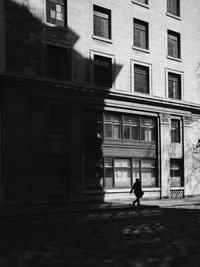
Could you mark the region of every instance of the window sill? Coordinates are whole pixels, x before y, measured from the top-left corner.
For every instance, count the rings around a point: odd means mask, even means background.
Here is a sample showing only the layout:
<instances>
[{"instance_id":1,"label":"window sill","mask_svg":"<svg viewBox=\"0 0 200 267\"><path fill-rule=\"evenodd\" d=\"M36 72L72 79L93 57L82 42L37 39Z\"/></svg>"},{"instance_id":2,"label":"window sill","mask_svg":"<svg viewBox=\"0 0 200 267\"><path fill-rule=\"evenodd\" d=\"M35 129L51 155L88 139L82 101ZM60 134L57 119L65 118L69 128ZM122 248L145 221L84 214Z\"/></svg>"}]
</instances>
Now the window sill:
<instances>
[{"instance_id":1,"label":"window sill","mask_svg":"<svg viewBox=\"0 0 200 267\"><path fill-rule=\"evenodd\" d=\"M182 186L173 187L175 186L171 187L170 186L170 190L184 190L184 187Z\"/></svg>"},{"instance_id":2,"label":"window sill","mask_svg":"<svg viewBox=\"0 0 200 267\"><path fill-rule=\"evenodd\" d=\"M177 16L172 14L168 12L166 12L166 15L173 18L181 21L181 20L180 16Z\"/></svg>"},{"instance_id":3,"label":"window sill","mask_svg":"<svg viewBox=\"0 0 200 267\"><path fill-rule=\"evenodd\" d=\"M181 58L177 58L167 55L167 58L171 60L177 61L178 62L182 62L182 59Z\"/></svg>"},{"instance_id":4,"label":"window sill","mask_svg":"<svg viewBox=\"0 0 200 267\"><path fill-rule=\"evenodd\" d=\"M133 45L132 48L134 50L135 50L146 53L150 54L150 50L149 49L145 49L137 47Z\"/></svg>"},{"instance_id":5,"label":"window sill","mask_svg":"<svg viewBox=\"0 0 200 267\"><path fill-rule=\"evenodd\" d=\"M102 37L94 35L92 35L92 38L96 40L102 41L108 43L113 43L112 39L109 39Z\"/></svg>"},{"instance_id":6,"label":"window sill","mask_svg":"<svg viewBox=\"0 0 200 267\"><path fill-rule=\"evenodd\" d=\"M134 0L132 0L132 3L136 4L145 8L149 9L150 8L148 4L144 4L136 1Z\"/></svg>"}]
</instances>

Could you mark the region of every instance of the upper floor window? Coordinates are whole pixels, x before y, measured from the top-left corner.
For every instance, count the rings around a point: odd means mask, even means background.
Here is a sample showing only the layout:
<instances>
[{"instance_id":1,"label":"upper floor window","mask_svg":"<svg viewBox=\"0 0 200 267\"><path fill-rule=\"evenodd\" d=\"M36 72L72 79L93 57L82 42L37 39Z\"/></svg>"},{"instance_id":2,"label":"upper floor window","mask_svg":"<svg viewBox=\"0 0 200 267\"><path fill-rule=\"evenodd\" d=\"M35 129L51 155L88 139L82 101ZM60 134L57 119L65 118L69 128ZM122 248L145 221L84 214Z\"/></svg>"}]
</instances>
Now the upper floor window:
<instances>
[{"instance_id":1,"label":"upper floor window","mask_svg":"<svg viewBox=\"0 0 200 267\"><path fill-rule=\"evenodd\" d=\"M50 23L58 26L65 27L66 21L66 11L65 0L46 0L46 21Z\"/></svg>"},{"instance_id":2,"label":"upper floor window","mask_svg":"<svg viewBox=\"0 0 200 267\"><path fill-rule=\"evenodd\" d=\"M97 85L107 87L112 87L112 58L98 55L94 55L94 84Z\"/></svg>"},{"instance_id":3,"label":"upper floor window","mask_svg":"<svg viewBox=\"0 0 200 267\"><path fill-rule=\"evenodd\" d=\"M175 119L172 119L171 122L171 142L174 143L180 143L180 121Z\"/></svg>"},{"instance_id":4,"label":"upper floor window","mask_svg":"<svg viewBox=\"0 0 200 267\"><path fill-rule=\"evenodd\" d=\"M111 39L111 11L107 9L94 5L93 9L93 13L94 31L94 35L105 38L110 39Z\"/></svg>"},{"instance_id":5,"label":"upper floor window","mask_svg":"<svg viewBox=\"0 0 200 267\"><path fill-rule=\"evenodd\" d=\"M134 46L140 48L144 49L148 49L148 23L137 19L134 19Z\"/></svg>"},{"instance_id":6,"label":"upper floor window","mask_svg":"<svg viewBox=\"0 0 200 267\"><path fill-rule=\"evenodd\" d=\"M106 113L105 115L104 113L104 135L105 139L112 139L116 140L117 139L121 139L121 116L117 115L113 115L113 114Z\"/></svg>"},{"instance_id":7,"label":"upper floor window","mask_svg":"<svg viewBox=\"0 0 200 267\"><path fill-rule=\"evenodd\" d=\"M168 75L168 97L174 99L179 99L180 101L181 97L181 75L176 73L173 73L169 72Z\"/></svg>"},{"instance_id":8,"label":"upper floor window","mask_svg":"<svg viewBox=\"0 0 200 267\"><path fill-rule=\"evenodd\" d=\"M167 12L175 16L180 16L180 0L167 0Z\"/></svg>"},{"instance_id":9,"label":"upper floor window","mask_svg":"<svg viewBox=\"0 0 200 267\"><path fill-rule=\"evenodd\" d=\"M179 33L168 30L168 56L175 58L181 58L181 54L180 39L180 35Z\"/></svg>"},{"instance_id":10,"label":"upper floor window","mask_svg":"<svg viewBox=\"0 0 200 267\"><path fill-rule=\"evenodd\" d=\"M69 50L65 48L51 45L47 44L46 49L46 73L45 73L47 77L55 79L60 79L65 80L69 78Z\"/></svg>"},{"instance_id":11,"label":"upper floor window","mask_svg":"<svg viewBox=\"0 0 200 267\"><path fill-rule=\"evenodd\" d=\"M142 93L149 94L149 67L141 65L135 64L134 65L134 91L137 92Z\"/></svg>"}]
</instances>

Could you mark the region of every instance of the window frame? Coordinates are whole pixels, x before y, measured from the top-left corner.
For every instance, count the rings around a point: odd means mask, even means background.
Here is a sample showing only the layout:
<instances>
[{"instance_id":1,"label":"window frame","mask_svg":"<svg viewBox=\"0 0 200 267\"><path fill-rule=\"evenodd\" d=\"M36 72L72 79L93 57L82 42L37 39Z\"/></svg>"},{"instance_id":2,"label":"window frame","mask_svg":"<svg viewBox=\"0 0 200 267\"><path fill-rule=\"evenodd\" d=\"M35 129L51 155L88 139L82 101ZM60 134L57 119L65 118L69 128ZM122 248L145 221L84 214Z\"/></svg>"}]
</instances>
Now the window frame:
<instances>
[{"instance_id":1,"label":"window frame","mask_svg":"<svg viewBox=\"0 0 200 267\"><path fill-rule=\"evenodd\" d=\"M167 57L171 59L177 60L181 60L181 34L178 32L173 31L168 29L167 32ZM172 38L177 38L177 40L176 40ZM172 50L172 54L171 52Z\"/></svg>"},{"instance_id":2,"label":"window frame","mask_svg":"<svg viewBox=\"0 0 200 267\"><path fill-rule=\"evenodd\" d=\"M112 42L112 14L111 10L94 4L93 7L93 38L95 38L99 39L103 41ZM108 16L108 20L107 18L108 23L107 27L108 36L104 36L95 32L95 13L99 13L99 15L98 17L103 17ZM103 15L100 16L100 14L101 14ZM102 29L101 30L102 32Z\"/></svg>"},{"instance_id":3,"label":"window frame","mask_svg":"<svg viewBox=\"0 0 200 267\"><path fill-rule=\"evenodd\" d=\"M45 3L45 21L48 26L52 26L57 27L61 29L65 29L67 26L67 0L46 0ZM48 14L47 16L48 9L47 11L48 6L47 2L49 2L57 4L63 6L63 13L59 12L56 13L56 10L55 12L55 16L58 13L64 14L63 15L64 19L63 20L63 25L60 25L56 23L51 23L53 22L48 21ZM63 4L60 3L63 2Z\"/></svg>"},{"instance_id":4,"label":"window frame","mask_svg":"<svg viewBox=\"0 0 200 267\"><path fill-rule=\"evenodd\" d=\"M181 8L180 4L180 0L171 0L167 0L167 15L171 16L172 17L180 19L180 12L181 14L180 10ZM175 6L176 11L174 13L174 10L173 1L176 1L176 4L175 2L176 8Z\"/></svg>"},{"instance_id":5,"label":"window frame","mask_svg":"<svg viewBox=\"0 0 200 267\"><path fill-rule=\"evenodd\" d=\"M149 95L149 96L152 95L152 65L150 64L145 63L137 61L131 60L131 71L132 75L131 80L131 91L132 93L142 95L146 97ZM141 68L143 67L147 69L147 67L149 71L148 74L148 93L143 93L135 91L135 67L133 66L137 65L141 67Z\"/></svg>"},{"instance_id":6,"label":"window frame","mask_svg":"<svg viewBox=\"0 0 200 267\"><path fill-rule=\"evenodd\" d=\"M183 71L179 71L172 69L165 68L167 69L165 69L166 79L166 89L165 96L166 98L171 100L174 101L183 101L184 99L184 75ZM180 93L180 98L170 98L169 95L169 75L171 74L175 76L179 77L180 85L179 84L180 88L179 91L180 89L179 95Z\"/></svg>"},{"instance_id":7,"label":"window frame","mask_svg":"<svg viewBox=\"0 0 200 267\"><path fill-rule=\"evenodd\" d=\"M149 50L149 23L145 21L135 18L133 18L133 49L136 49L141 51L148 52ZM139 45L137 45L138 39L136 37L136 29L138 33L139 31ZM144 47L143 45L143 41L140 39L145 38L144 43ZM141 27L144 27L144 30L140 29L140 28ZM139 25L140 27L137 27L136 28L136 24Z\"/></svg>"}]
</instances>

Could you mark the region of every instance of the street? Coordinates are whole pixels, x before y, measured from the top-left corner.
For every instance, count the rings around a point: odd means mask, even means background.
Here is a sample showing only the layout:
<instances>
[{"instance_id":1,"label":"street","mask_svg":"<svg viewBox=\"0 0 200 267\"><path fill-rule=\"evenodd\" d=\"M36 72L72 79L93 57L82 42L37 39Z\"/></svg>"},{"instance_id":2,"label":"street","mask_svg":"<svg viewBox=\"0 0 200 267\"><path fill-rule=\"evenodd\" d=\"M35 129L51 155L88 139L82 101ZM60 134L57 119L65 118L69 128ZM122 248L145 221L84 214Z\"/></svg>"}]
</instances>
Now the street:
<instances>
[{"instance_id":1,"label":"street","mask_svg":"<svg viewBox=\"0 0 200 267\"><path fill-rule=\"evenodd\" d=\"M86 213L66 214L51 216L44 216L5 218L1 218L0 264L3 267L27 267L46 266L50 267L77 266L117 266L121 267L126 266L134 266L138 267L147 266L160 266L164 267L171 266L199 266L200 254L200 234L199 230L200 224L200 209L158 208L145 207L140 209L112 210Z\"/></svg>"}]
</instances>

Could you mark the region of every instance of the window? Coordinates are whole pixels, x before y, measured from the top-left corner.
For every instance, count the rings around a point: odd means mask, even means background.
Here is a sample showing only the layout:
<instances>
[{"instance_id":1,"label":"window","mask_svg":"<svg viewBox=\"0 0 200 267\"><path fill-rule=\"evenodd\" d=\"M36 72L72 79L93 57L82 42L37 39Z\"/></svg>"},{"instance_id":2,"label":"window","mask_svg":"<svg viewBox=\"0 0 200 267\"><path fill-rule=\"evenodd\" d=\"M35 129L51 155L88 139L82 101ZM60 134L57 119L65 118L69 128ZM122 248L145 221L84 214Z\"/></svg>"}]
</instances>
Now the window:
<instances>
[{"instance_id":1,"label":"window","mask_svg":"<svg viewBox=\"0 0 200 267\"><path fill-rule=\"evenodd\" d=\"M69 77L69 50L65 48L49 45L47 45L46 48L46 76L50 78L57 79L67 80Z\"/></svg>"},{"instance_id":2,"label":"window","mask_svg":"<svg viewBox=\"0 0 200 267\"><path fill-rule=\"evenodd\" d=\"M65 135L65 108L64 104L50 104L49 107L49 134L52 135Z\"/></svg>"},{"instance_id":3,"label":"window","mask_svg":"<svg viewBox=\"0 0 200 267\"><path fill-rule=\"evenodd\" d=\"M133 183L134 183L136 178L140 179L141 182L143 187L156 187L157 185L157 174L156 159L124 158L104 158L104 188L130 188Z\"/></svg>"},{"instance_id":4,"label":"window","mask_svg":"<svg viewBox=\"0 0 200 267\"><path fill-rule=\"evenodd\" d=\"M180 143L180 121L175 119L172 119L171 122L171 142L174 143Z\"/></svg>"},{"instance_id":5,"label":"window","mask_svg":"<svg viewBox=\"0 0 200 267\"><path fill-rule=\"evenodd\" d=\"M179 58L181 57L180 40L180 35L179 33L168 30L168 56L175 58Z\"/></svg>"},{"instance_id":6,"label":"window","mask_svg":"<svg viewBox=\"0 0 200 267\"><path fill-rule=\"evenodd\" d=\"M137 92L142 93L149 94L149 67L144 66L140 65L134 64L134 91Z\"/></svg>"},{"instance_id":7,"label":"window","mask_svg":"<svg viewBox=\"0 0 200 267\"><path fill-rule=\"evenodd\" d=\"M180 16L180 0L167 0L167 12L175 16Z\"/></svg>"},{"instance_id":8,"label":"window","mask_svg":"<svg viewBox=\"0 0 200 267\"><path fill-rule=\"evenodd\" d=\"M134 46L137 47L144 49L148 49L148 23L137 19L134 19Z\"/></svg>"},{"instance_id":9,"label":"window","mask_svg":"<svg viewBox=\"0 0 200 267\"><path fill-rule=\"evenodd\" d=\"M47 22L58 26L65 27L66 15L66 11L65 0L46 0L46 16Z\"/></svg>"},{"instance_id":10,"label":"window","mask_svg":"<svg viewBox=\"0 0 200 267\"><path fill-rule=\"evenodd\" d=\"M94 5L93 9L94 31L94 35L105 38L110 39L111 39L111 11L107 9Z\"/></svg>"},{"instance_id":11,"label":"window","mask_svg":"<svg viewBox=\"0 0 200 267\"><path fill-rule=\"evenodd\" d=\"M156 125L155 120L154 118L142 117L134 115L115 115L111 113L105 113L104 116L103 120L104 136L103 136L105 139L133 141L155 142L156 140Z\"/></svg>"},{"instance_id":12,"label":"window","mask_svg":"<svg viewBox=\"0 0 200 267\"><path fill-rule=\"evenodd\" d=\"M180 101L181 97L181 75L179 74L169 72L168 75L168 97L174 99L179 99Z\"/></svg>"},{"instance_id":13,"label":"window","mask_svg":"<svg viewBox=\"0 0 200 267\"><path fill-rule=\"evenodd\" d=\"M108 113L109 114L104 114L104 133L105 139L115 139L113 140L121 139L121 116L117 115L113 115Z\"/></svg>"},{"instance_id":14,"label":"window","mask_svg":"<svg viewBox=\"0 0 200 267\"><path fill-rule=\"evenodd\" d=\"M139 117L135 116L125 116L127 115L123 116L123 136L124 140L139 140Z\"/></svg>"},{"instance_id":15,"label":"window","mask_svg":"<svg viewBox=\"0 0 200 267\"><path fill-rule=\"evenodd\" d=\"M171 159L170 162L170 186L173 187L178 187L182 186L182 160L180 159Z\"/></svg>"},{"instance_id":16,"label":"window","mask_svg":"<svg viewBox=\"0 0 200 267\"><path fill-rule=\"evenodd\" d=\"M94 55L94 84L97 85L107 87L112 87L112 58L98 55Z\"/></svg>"},{"instance_id":17,"label":"window","mask_svg":"<svg viewBox=\"0 0 200 267\"><path fill-rule=\"evenodd\" d=\"M155 141L155 121L151 118L147 118L143 117L142 119L141 117L141 126L140 124L141 132L141 141L151 142Z\"/></svg>"}]
</instances>

